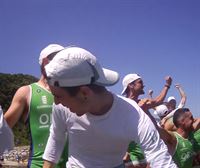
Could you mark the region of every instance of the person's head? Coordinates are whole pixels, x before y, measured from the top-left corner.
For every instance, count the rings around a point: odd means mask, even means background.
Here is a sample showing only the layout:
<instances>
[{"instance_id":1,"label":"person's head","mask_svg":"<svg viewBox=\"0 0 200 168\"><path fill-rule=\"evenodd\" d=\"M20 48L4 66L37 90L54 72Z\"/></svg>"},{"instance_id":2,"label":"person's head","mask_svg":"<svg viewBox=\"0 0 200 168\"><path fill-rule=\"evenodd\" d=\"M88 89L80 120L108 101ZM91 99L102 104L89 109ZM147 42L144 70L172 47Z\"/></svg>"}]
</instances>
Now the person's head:
<instances>
[{"instance_id":1,"label":"person's head","mask_svg":"<svg viewBox=\"0 0 200 168\"><path fill-rule=\"evenodd\" d=\"M118 82L119 78L118 73L101 67L96 58L93 54L86 50L82 48L76 47L68 47L58 53L49 64L45 66L46 75L51 91L54 95L55 103L60 103L69 108L73 112L80 116L84 114L89 111L90 103L95 95L101 94L101 93L106 91L105 86L111 86Z\"/></svg>"},{"instance_id":2,"label":"person's head","mask_svg":"<svg viewBox=\"0 0 200 168\"><path fill-rule=\"evenodd\" d=\"M167 101L167 105L170 110L174 110L176 107L176 101L175 97L171 96L169 97L168 97Z\"/></svg>"},{"instance_id":3,"label":"person's head","mask_svg":"<svg viewBox=\"0 0 200 168\"><path fill-rule=\"evenodd\" d=\"M127 98L130 94L130 93L134 94L138 96L142 94L144 94L144 89L143 91L144 87L143 82L141 76L140 76L137 74L129 74L125 76L122 82L123 88L123 92L122 90L121 94L126 96Z\"/></svg>"},{"instance_id":4,"label":"person's head","mask_svg":"<svg viewBox=\"0 0 200 168\"><path fill-rule=\"evenodd\" d=\"M167 115L168 113L169 115L169 110L165 104L162 104L158 106L155 108L154 114L156 115L161 119Z\"/></svg>"},{"instance_id":5,"label":"person's head","mask_svg":"<svg viewBox=\"0 0 200 168\"><path fill-rule=\"evenodd\" d=\"M193 123L194 121L193 116L189 109L187 108L178 108L175 112L173 116L173 120L174 124L177 128L180 128L185 131L192 131L193 127Z\"/></svg>"},{"instance_id":6,"label":"person's head","mask_svg":"<svg viewBox=\"0 0 200 168\"><path fill-rule=\"evenodd\" d=\"M44 66L48 64L54 57L58 52L64 49L64 47L58 44L50 44L43 49L42 50L40 53L39 60L40 67L41 69L41 73L44 74Z\"/></svg>"}]
</instances>

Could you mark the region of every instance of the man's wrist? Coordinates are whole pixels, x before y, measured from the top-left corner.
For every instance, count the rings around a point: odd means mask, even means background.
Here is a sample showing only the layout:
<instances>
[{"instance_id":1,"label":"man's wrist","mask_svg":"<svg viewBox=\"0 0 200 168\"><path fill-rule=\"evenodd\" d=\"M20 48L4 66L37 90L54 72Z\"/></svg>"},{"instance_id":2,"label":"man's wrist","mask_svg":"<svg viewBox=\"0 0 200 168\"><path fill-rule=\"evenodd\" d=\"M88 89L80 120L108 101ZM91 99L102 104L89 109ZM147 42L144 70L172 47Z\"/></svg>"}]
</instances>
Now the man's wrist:
<instances>
[{"instance_id":1,"label":"man's wrist","mask_svg":"<svg viewBox=\"0 0 200 168\"><path fill-rule=\"evenodd\" d=\"M165 88L166 86L169 90L170 86L169 84L165 84Z\"/></svg>"}]
</instances>

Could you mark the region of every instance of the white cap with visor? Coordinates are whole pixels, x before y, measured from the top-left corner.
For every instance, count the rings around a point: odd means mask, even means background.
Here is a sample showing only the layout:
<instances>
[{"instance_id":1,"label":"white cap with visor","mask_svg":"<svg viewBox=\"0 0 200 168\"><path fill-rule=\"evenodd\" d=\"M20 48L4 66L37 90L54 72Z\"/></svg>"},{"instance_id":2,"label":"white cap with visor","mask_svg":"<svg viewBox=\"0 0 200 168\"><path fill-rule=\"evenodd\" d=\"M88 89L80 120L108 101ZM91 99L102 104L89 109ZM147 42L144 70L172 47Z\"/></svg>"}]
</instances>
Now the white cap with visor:
<instances>
[{"instance_id":1,"label":"white cap with visor","mask_svg":"<svg viewBox=\"0 0 200 168\"><path fill-rule=\"evenodd\" d=\"M79 86L83 85L94 84L102 86L109 86L113 85L118 82L119 78L119 74L117 72L107 69L101 67L96 58L93 54L86 50L82 48L76 47L68 47L58 53L49 64L45 66L46 74L49 84L55 86L55 82L56 83L61 87L68 87Z\"/></svg>"}]
</instances>

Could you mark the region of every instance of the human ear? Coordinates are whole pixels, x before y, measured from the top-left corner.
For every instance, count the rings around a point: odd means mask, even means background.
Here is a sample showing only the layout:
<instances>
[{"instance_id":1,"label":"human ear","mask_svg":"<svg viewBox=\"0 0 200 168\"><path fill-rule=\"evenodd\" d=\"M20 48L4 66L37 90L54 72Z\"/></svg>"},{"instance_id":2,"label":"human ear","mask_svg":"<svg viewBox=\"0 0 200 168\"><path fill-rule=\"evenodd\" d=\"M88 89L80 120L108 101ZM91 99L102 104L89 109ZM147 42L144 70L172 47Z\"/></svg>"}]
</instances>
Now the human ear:
<instances>
[{"instance_id":1,"label":"human ear","mask_svg":"<svg viewBox=\"0 0 200 168\"><path fill-rule=\"evenodd\" d=\"M91 89L87 86L81 86L79 91L80 95L80 98L84 101L88 100L89 97L91 93Z\"/></svg>"}]
</instances>

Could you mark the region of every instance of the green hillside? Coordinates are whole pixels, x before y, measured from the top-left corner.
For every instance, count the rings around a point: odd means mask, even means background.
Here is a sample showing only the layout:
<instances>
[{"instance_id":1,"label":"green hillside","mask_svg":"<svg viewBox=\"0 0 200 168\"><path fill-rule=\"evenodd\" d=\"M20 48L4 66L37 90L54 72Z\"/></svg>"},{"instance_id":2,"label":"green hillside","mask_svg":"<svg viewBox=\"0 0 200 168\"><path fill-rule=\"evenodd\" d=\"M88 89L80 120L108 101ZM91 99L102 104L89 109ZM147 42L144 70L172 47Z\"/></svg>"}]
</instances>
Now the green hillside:
<instances>
[{"instance_id":1,"label":"green hillside","mask_svg":"<svg viewBox=\"0 0 200 168\"><path fill-rule=\"evenodd\" d=\"M24 85L28 85L29 84L37 81L38 79L35 77L30 75L22 74L10 74L0 73L0 105L1 105L4 112L6 112L10 105L13 97L15 93L18 88ZM29 143L28 130L28 126L26 125L21 121L20 121L14 126L13 130L15 137L15 144L18 146L24 145L28 145Z\"/></svg>"}]
</instances>

